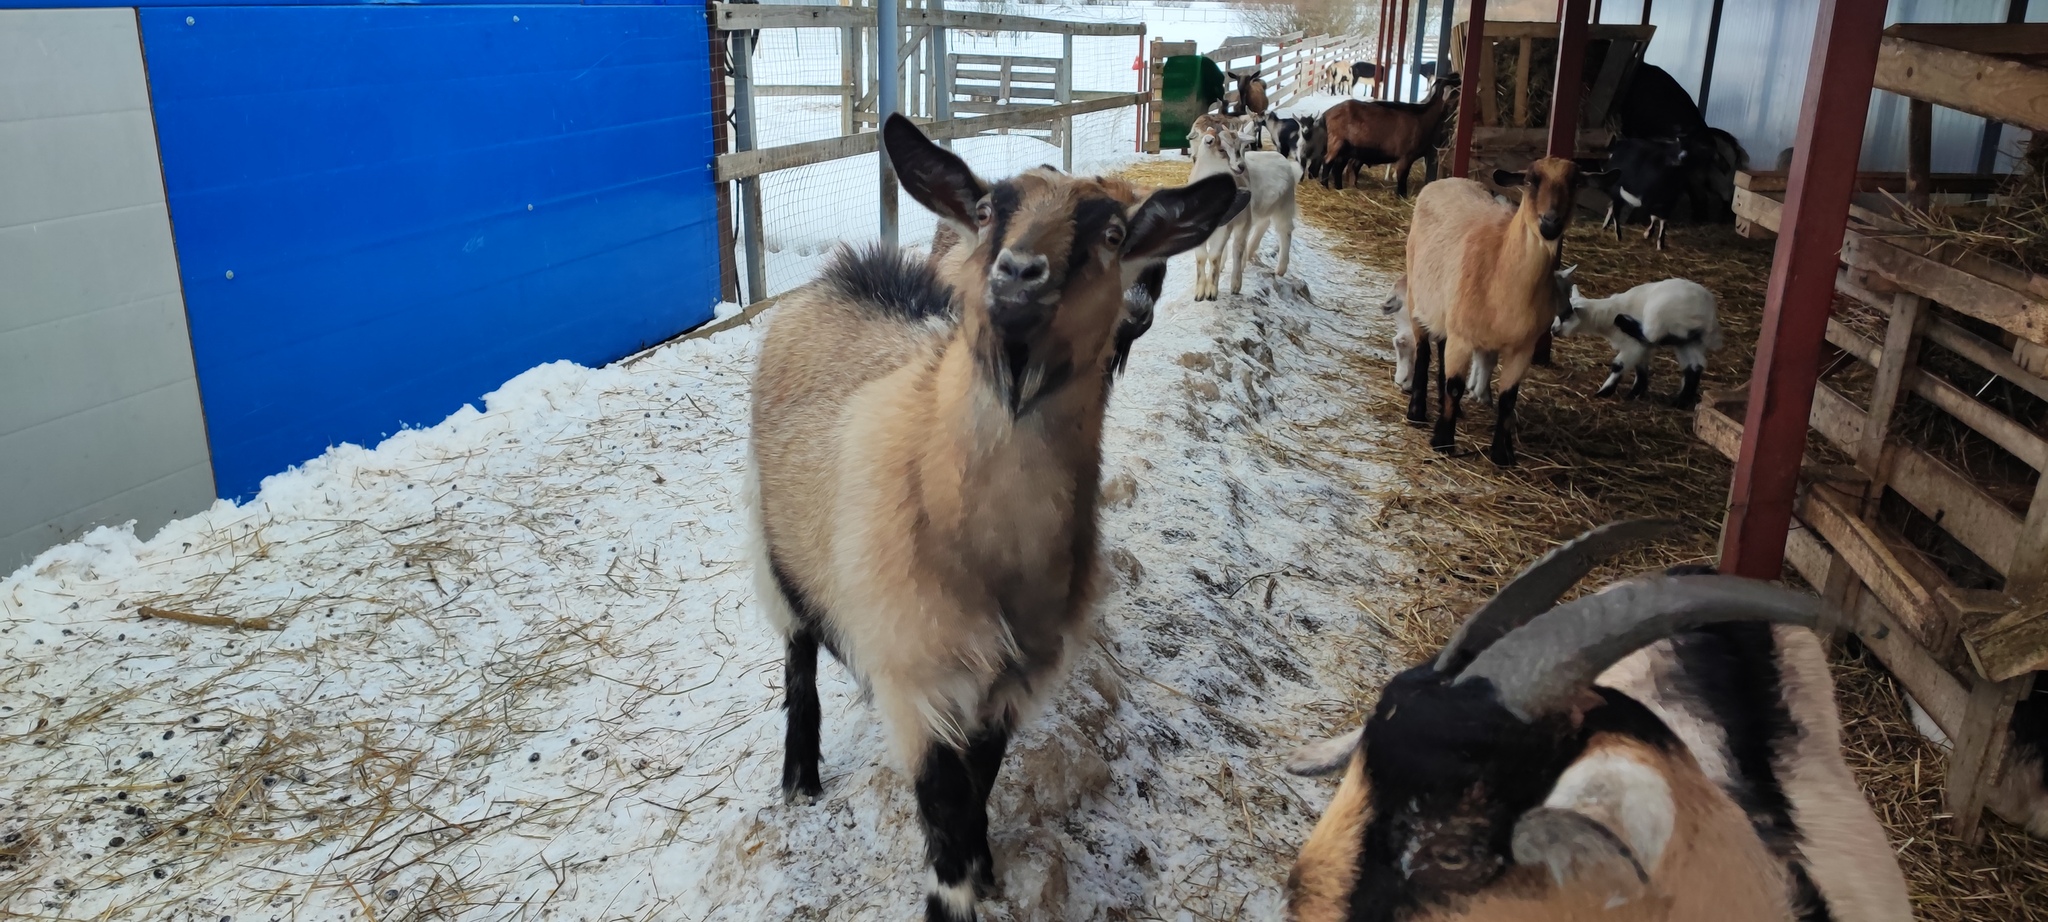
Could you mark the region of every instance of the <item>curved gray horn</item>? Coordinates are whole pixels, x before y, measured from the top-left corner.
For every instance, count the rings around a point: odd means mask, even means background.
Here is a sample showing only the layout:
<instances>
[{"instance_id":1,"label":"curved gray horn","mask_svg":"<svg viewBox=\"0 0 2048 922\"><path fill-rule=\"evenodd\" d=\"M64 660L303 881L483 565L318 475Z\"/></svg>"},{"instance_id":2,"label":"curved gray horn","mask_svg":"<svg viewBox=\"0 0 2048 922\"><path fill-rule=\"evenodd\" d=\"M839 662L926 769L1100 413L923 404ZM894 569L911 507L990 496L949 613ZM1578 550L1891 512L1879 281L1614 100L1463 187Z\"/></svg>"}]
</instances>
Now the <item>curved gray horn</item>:
<instances>
[{"instance_id":1,"label":"curved gray horn","mask_svg":"<svg viewBox=\"0 0 2048 922\"><path fill-rule=\"evenodd\" d=\"M1481 677L1492 680L1505 707L1524 720L1561 711L1605 670L1633 652L1676 633L1722 622L1770 622L1813 628L1823 609L1818 598L1755 580L1725 575L1672 577L1651 575L1620 583L1548 611L1480 653L1457 678L1458 683Z\"/></svg>"},{"instance_id":2,"label":"curved gray horn","mask_svg":"<svg viewBox=\"0 0 2048 922\"><path fill-rule=\"evenodd\" d=\"M1434 666L1438 673L1454 672L1464 667L1472 658L1506 634L1551 608L1561 596L1600 563L1620 553L1649 542L1677 530L1681 523L1664 519L1645 519L1616 522L1597 527L1550 551L1497 592L1495 596L1467 618L1441 652Z\"/></svg>"}]
</instances>

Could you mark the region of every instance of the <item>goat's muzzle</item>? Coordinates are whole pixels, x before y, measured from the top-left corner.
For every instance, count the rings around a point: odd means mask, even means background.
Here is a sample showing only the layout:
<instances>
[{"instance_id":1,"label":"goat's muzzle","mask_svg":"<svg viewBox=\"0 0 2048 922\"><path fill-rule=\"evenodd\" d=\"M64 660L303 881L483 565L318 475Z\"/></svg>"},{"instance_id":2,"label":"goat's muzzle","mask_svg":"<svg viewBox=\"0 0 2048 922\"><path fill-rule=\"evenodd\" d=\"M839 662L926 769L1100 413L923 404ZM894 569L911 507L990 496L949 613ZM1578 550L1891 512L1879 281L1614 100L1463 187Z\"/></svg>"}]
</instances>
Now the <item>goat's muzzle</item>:
<instances>
[{"instance_id":1,"label":"goat's muzzle","mask_svg":"<svg viewBox=\"0 0 2048 922\"><path fill-rule=\"evenodd\" d=\"M1006 248L999 253L991 267L988 280L990 303L1000 316L1002 306L1035 304L1049 281L1049 262L1045 254L1022 254Z\"/></svg>"},{"instance_id":2,"label":"goat's muzzle","mask_svg":"<svg viewBox=\"0 0 2048 922\"><path fill-rule=\"evenodd\" d=\"M1543 239L1547 241L1557 241L1563 234L1567 223L1565 216L1560 215L1556 216L1545 215L1538 220L1539 231Z\"/></svg>"}]
</instances>

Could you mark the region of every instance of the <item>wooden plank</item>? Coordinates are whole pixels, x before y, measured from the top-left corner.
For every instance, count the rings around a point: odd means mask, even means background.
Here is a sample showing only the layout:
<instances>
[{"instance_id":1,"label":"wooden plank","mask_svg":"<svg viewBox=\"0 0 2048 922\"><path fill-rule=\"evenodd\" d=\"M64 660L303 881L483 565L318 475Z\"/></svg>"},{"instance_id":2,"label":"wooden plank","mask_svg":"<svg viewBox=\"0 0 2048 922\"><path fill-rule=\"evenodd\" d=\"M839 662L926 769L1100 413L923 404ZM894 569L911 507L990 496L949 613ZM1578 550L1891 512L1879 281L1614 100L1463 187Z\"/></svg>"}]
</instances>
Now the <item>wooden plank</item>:
<instances>
[{"instance_id":1,"label":"wooden plank","mask_svg":"<svg viewBox=\"0 0 2048 922\"><path fill-rule=\"evenodd\" d=\"M2024 598L2048 595L2048 471L2038 478L2025 521L2015 543L2012 566L2007 572L2006 590Z\"/></svg>"},{"instance_id":2,"label":"wooden plank","mask_svg":"<svg viewBox=\"0 0 2048 922\"><path fill-rule=\"evenodd\" d=\"M716 159L717 181L728 181L796 167L874 152L877 148L875 131L853 135L722 155ZM1009 111L999 114L927 123L920 126L933 140L946 140L972 136L983 131L1041 125L1056 119L1136 105L1146 98L1145 93L1121 93L1097 99L1079 101L1063 105L1009 107Z\"/></svg>"},{"instance_id":3,"label":"wooden plank","mask_svg":"<svg viewBox=\"0 0 2048 922\"><path fill-rule=\"evenodd\" d=\"M1864 592L1854 606L1846 613L1849 626L1896 677L1938 727L1952 740L1960 736L1969 696L1968 688L1914 639L1905 625L1870 592Z\"/></svg>"},{"instance_id":4,"label":"wooden plank","mask_svg":"<svg viewBox=\"0 0 2048 922\"><path fill-rule=\"evenodd\" d=\"M1138 23L1078 22L1001 14L906 8L898 13L899 25L906 27L939 27L986 32L1032 32L1086 36L1124 36L1145 34L1145 24ZM776 28L874 27L875 8L831 5L775 5L720 3L715 7L714 19L720 29L730 31Z\"/></svg>"},{"instance_id":5,"label":"wooden plank","mask_svg":"<svg viewBox=\"0 0 2048 922\"><path fill-rule=\"evenodd\" d=\"M2048 55L2048 28L2037 24L1931 23L1898 23L1888 28L1884 35L1946 48L1988 55L2012 55L2017 56Z\"/></svg>"},{"instance_id":6,"label":"wooden plank","mask_svg":"<svg viewBox=\"0 0 2048 922\"><path fill-rule=\"evenodd\" d=\"M2016 545L2022 522L2019 516L1986 492L1970 478L1922 450L1908 446L1897 453L1891 473L1891 486L1898 494L1989 565L2003 573L2009 571L2016 554Z\"/></svg>"},{"instance_id":7,"label":"wooden plank","mask_svg":"<svg viewBox=\"0 0 2048 922\"><path fill-rule=\"evenodd\" d=\"M1533 39L1526 35L1519 38L1517 59L1515 66L1513 91L1513 120L1516 127L1525 128L1529 126L1530 73L1533 54Z\"/></svg>"},{"instance_id":8,"label":"wooden plank","mask_svg":"<svg viewBox=\"0 0 2048 922\"><path fill-rule=\"evenodd\" d=\"M1740 423L1708 401L1702 401L1695 410L1694 431L1699 439L1732 462L1739 452L1741 433Z\"/></svg>"},{"instance_id":9,"label":"wooden plank","mask_svg":"<svg viewBox=\"0 0 2048 922\"><path fill-rule=\"evenodd\" d=\"M1859 499L1827 484L1812 484L1799 504L1799 516L1831 545L1870 590L1924 645L1938 651L1946 621L1931 588L1923 584L1900 560L1889 541L1858 516Z\"/></svg>"},{"instance_id":10,"label":"wooden plank","mask_svg":"<svg viewBox=\"0 0 2048 922\"><path fill-rule=\"evenodd\" d=\"M1861 435L1853 451L1857 465L1874 483L1887 483L1886 449L1893 415L1906 382L1917 369L1917 347L1920 327L1929 301L1916 294L1902 293L1894 296L1885 342L1873 363L1876 372ZM1864 511L1867 516L1876 510L1868 505Z\"/></svg>"},{"instance_id":11,"label":"wooden plank","mask_svg":"<svg viewBox=\"0 0 2048 922\"><path fill-rule=\"evenodd\" d=\"M1490 20L1485 21L1485 34L1490 37L1510 39L1532 38L1554 40L1558 37L1559 29L1555 19L1524 21ZM1655 32L1655 26L1630 24L1591 24L1587 31L1588 40L1622 39L1647 44Z\"/></svg>"},{"instance_id":12,"label":"wooden plank","mask_svg":"<svg viewBox=\"0 0 2048 922\"><path fill-rule=\"evenodd\" d=\"M2031 341L2048 346L2048 302L1895 245L1892 240L1882 240L1852 231L1845 237L1842 252L1845 263L1872 272L1901 287L1931 297L1943 305L1994 324Z\"/></svg>"},{"instance_id":13,"label":"wooden plank","mask_svg":"<svg viewBox=\"0 0 2048 922\"><path fill-rule=\"evenodd\" d=\"M1966 630L1963 636L1963 644L1979 674L1994 681L2003 681L2048 667L2048 601L2036 599L2033 603L2014 610L1992 621Z\"/></svg>"},{"instance_id":14,"label":"wooden plank","mask_svg":"<svg viewBox=\"0 0 2048 922\"><path fill-rule=\"evenodd\" d=\"M1487 32L1482 35L1485 44L1484 55L1480 63L1479 98L1482 123L1487 126L1499 126L1501 122L1496 89L1498 79L1496 54L1494 48L1502 36L1492 32L1490 23Z\"/></svg>"},{"instance_id":15,"label":"wooden plank","mask_svg":"<svg viewBox=\"0 0 2048 922\"><path fill-rule=\"evenodd\" d=\"M1605 124L1619 90L1632 76L1643 55L1645 46L1625 39L1614 39L1609 41L1602 65L1587 94L1580 123L1581 127L1596 126Z\"/></svg>"},{"instance_id":16,"label":"wooden plank","mask_svg":"<svg viewBox=\"0 0 2048 922\"><path fill-rule=\"evenodd\" d=\"M1057 57L1006 55L987 55L954 53L948 55L948 59L958 64L1000 66L1007 63L1022 66L1040 67L1057 70L1063 63L1062 59Z\"/></svg>"},{"instance_id":17,"label":"wooden plank","mask_svg":"<svg viewBox=\"0 0 2048 922\"><path fill-rule=\"evenodd\" d=\"M2048 130L2048 71L2026 63L1889 35L1881 40L1874 87L2035 131ZM2000 25L2001 30L2016 30L2020 27Z\"/></svg>"},{"instance_id":18,"label":"wooden plank","mask_svg":"<svg viewBox=\"0 0 2048 922\"><path fill-rule=\"evenodd\" d=\"M2009 357L2010 353L1947 320L1936 317L1931 319L1926 331L1929 340L2026 390L2037 397L2048 401L2048 380L2023 368ZM2017 345L2028 346L2034 345L2022 341Z\"/></svg>"},{"instance_id":19,"label":"wooden plank","mask_svg":"<svg viewBox=\"0 0 2048 922\"><path fill-rule=\"evenodd\" d=\"M1003 99L1034 99L1051 101L1057 98L1057 89L1052 86L1023 86L1013 84L1006 88L1002 84L962 83L955 86L956 95L982 97L992 100Z\"/></svg>"},{"instance_id":20,"label":"wooden plank","mask_svg":"<svg viewBox=\"0 0 2048 922\"><path fill-rule=\"evenodd\" d=\"M1907 202L1911 208L1926 211L1931 203L1932 104L1922 100L1909 100L1908 113L1908 139Z\"/></svg>"},{"instance_id":21,"label":"wooden plank","mask_svg":"<svg viewBox=\"0 0 2048 922\"><path fill-rule=\"evenodd\" d=\"M1973 683L1959 734L1952 735L1953 748L1944 805L1954 818L1958 835L1967 845L1976 846L1981 838L1981 815L2002 762L2009 738L2008 726L2015 704L2031 690L2034 677L2030 674L2002 682L1983 680Z\"/></svg>"},{"instance_id":22,"label":"wooden plank","mask_svg":"<svg viewBox=\"0 0 2048 922\"><path fill-rule=\"evenodd\" d=\"M1966 424L2037 470L2048 470L2048 441L1995 409L1983 403L1946 380L1919 370L1913 370L1904 376L1909 389ZM1878 345L1835 320L1829 319L1826 336L1829 342L1876 368L1879 364L1881 350Z\"/></svg>"},{"instance_id":23,"label":"wooden plank","mask_svg":"<svg viewBox=\"0 0 2048 922\"><path fill-rule=\"evenodd\" d=\"M1929 173L1929 190L1936 194L1959 194L1980 195L1998 192L2005 181L2004 176L1970 173ZM1868 171L1858 173L1855 187L1859 192L1902 191L1907 189L1908 173L1893 171ZM1739 171L1736 175L1736 187L1753 191L1783 193L1786 188L1786 174L1778 171Z\"/></svg>"}]
</instances>

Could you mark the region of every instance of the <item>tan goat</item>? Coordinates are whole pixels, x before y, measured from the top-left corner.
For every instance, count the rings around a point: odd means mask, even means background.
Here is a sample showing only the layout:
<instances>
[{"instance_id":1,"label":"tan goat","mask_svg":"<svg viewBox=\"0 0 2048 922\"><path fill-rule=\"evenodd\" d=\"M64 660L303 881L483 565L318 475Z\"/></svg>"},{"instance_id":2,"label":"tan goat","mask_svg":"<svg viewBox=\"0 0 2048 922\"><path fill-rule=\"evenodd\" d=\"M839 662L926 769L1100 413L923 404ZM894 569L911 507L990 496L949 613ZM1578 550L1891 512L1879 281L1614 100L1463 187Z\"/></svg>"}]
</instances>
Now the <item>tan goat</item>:
<instances>
[{"instance_id":1,"label":"tan goat","mask_svg":"<svg viewBox=\"0 0 2048 922\"><path fill-rule=\"evenodd\" d=\"M787 640L787 733L782 788L794 800L819 794L819 704L815 683L816 650L823 645L854 672L874 700L898 760L912 772L934 880L925 907L928 920L973 920L976 893L994 883L985 806L1013 729L1054 681L1087 621L1098 586L1095 511L1105 393L1127 289L1150 268L1204 240L1236 201L1236 189L1227 176L1143 196L1118 180L1073 177L1045 168L989 184L898 115L883 125L883 145L905 191L958 231L958 243L933 266L886 249L840 253L818 280L782 298L765 336L753 386L750 489L756 524L756 580L761 602Z\"/></svg>"},{"instance_id":2,"label":"tan goat","mask_svg":"<svg viewBox=\"0 0 2048 922\"><path fill-rule=\"evenodd\" d=\"M1718 922L1722 920L1910 922L1910 906L1896 857L1842 757L1831 683L1811 627L1820 612L1817 599L1757 582L1696 572L1645 575L1557 607L1556 600L1603 559L1658 535L1662 523L1632 522L1599 528L1538 561L1472 616L1437 657L1392 679L1361 730L1303 750L1288 767L1304 775L1346 771L1333 801L1303 847L1287 888L1290 922Z\"/></svg>"},{"instance_id":3,"label":"tan goat","mask_svg":"<svg viewBox=\"0 0 2048 922\"><path fill-rule=\"evenodd\" d=\"M1448 179L1426 185L1418 196L1406 244L1407 300L1418 345L1437 341L1444 377L1441 407L1430 444L1440 452L1454 451L1456 425L1467 383L1465 375L1475 352L1494 358L1499 392L1490 458L1500 466L1515 464L1512 424L1519 383L1528 370L1537 345L1556 318L1569 308L1569 287L1555 275L1563 237L1575 210L1573 200L1582 176L1571 160L1547 157L1534 163L1526 173L1494 172L1496 184L1524 188L1519 208L1502 204L1480 183L1465 179ZM1431 358L1426 347L1418 349L1407 417L1413 424L1429 422L1427 377Z\"/></svg>"}]
</instances>

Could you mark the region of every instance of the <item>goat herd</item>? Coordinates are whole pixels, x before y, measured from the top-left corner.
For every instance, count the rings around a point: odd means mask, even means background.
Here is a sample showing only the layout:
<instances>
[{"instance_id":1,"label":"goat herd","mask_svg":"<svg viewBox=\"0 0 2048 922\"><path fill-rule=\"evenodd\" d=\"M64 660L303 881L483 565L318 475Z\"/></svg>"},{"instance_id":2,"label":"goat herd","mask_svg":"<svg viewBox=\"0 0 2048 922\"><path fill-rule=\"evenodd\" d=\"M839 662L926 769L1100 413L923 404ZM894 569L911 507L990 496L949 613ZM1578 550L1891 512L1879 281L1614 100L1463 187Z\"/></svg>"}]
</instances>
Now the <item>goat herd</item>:
<instances>
[{"instance_id":1,"label":"goat herd","mask_svg":"<svg viewBox=\"0 0 2048 922\"><path fill-rule=\"evenodd\" d=\"M1241 253L1269 224L1279 229L1284 273L1301 165L1278 152L1252 151L1239 125L1205 126L1191 183L1159 191L1042 168L990 182L900 116L888 118L881 140L906 192L941 219L930 255L844 250L817 280L783 298L766 331L753 384L748 486L759 600L786 641L784 795L803 802L820 793L821 715L814 674L821 645L859 678L912 782L928 848L927 920L966 922L997 881L986 811L1012 732L1050 692L1087 634L1101 586L1096 507L1104 414L1114 378L1150 320L1169 256L1200 248L1199 293L1215 298L1222 237ZM1296 920L1908 920L1906 885L1883 833L1846 767L1812 597L1709 571L1647 573L1563 605L1557 601L1601 561L1663 535L1669 524L1637 520L1598 528L1543 557L1470 617L1438 656L1391 679L1360 728L1297 754L1288 769L1343 778L1286 880L1287 917ZM1569 161L1541 161L1524 174L1519 209L1462 179L1426 185L1416 205L1405 300L1417 343L1438 339L1447 368L1436 443L1448 444L1468 363L1498 358L1504 419L1536 337L1560 316L1563 330L1619 328L1635 343L1616 363L1675 336L1702 350L1709 334L1645 319L1642 305L1699 296L1683 282L1566 309L1569 284L1551 270L1580 177ZM1426 413L1424 351L1414 361L1412 414ZM1499 428L1492 456L1510 461L1513 445Z\"/></svg>"}]
</instances>

